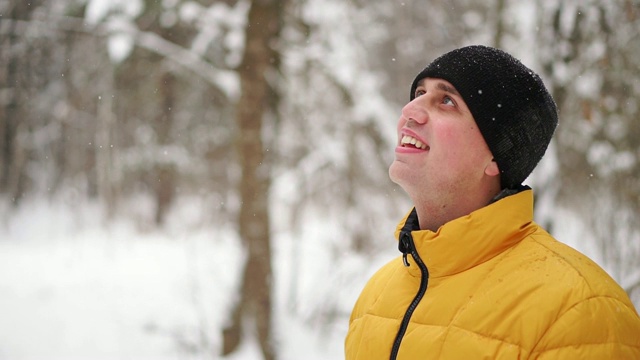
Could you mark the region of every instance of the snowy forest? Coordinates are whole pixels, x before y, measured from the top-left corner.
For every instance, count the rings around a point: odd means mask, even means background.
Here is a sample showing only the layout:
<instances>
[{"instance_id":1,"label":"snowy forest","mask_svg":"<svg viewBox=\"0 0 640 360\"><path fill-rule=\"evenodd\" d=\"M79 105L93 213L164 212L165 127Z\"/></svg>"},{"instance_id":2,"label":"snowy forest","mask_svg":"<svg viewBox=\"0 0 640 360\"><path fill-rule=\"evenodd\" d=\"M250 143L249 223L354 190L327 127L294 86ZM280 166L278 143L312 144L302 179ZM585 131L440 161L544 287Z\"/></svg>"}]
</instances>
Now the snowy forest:
<instances>
[{"instance_id":1,"label":"snowy forest","mask_svg":"<svg viewBox=\"0 0 640 360\"><path fill-rule=\"evenodd\" d=\"M639 0L491 0L0 0L0 359L121 358L254 360L341 359L350 311L365 282L382 264L399 255L393 234L397 222L412 207L407 196L387 177L396 141L395 126L402 106L408 101L412 78L434 58L461 45L484 44L507 50L541 75L558 104L560 125L542 162L526 182L536 193L536 220L559 239L597 261L629 294L640 308L640 8Z\"/></svg>"}]
</instances>

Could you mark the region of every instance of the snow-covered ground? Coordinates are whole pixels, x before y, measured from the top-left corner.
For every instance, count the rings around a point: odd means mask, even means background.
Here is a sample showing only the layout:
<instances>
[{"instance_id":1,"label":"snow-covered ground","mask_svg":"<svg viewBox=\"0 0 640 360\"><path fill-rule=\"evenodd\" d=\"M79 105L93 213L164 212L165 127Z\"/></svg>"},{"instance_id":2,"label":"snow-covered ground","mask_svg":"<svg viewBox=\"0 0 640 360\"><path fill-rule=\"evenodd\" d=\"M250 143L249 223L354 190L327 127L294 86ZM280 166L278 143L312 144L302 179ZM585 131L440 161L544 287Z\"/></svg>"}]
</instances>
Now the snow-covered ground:
<instances>
[{"instance_id":1,"label":"snow-covered ground","mask_svg":"<svg viewBox=\"0 0 640 360\"><path fill-rule=\"evenodd\" d=\"M223 359L217 354L220 348L220 331L235 295L240 266L244 259L238 240L233 231L199 223L197 202L183 201L171 215L163 230L142 226L144 211L131 210L129 214L119 214L110 222L104 221L101 208L98 204L32 199L24 202L16 211L9 213L7 207L0 208L0 353L1 359ZM347 326L321 330L280 308L277 317L278 349L282 359L342 359L342 343ZM261 359L258 347L254 341L246 341L238 351L224 360ZM286 267L275 267L276 273L286 271ZM144 199L139 199L137 207L144 208Z\"/></svg>"}]
</instances>

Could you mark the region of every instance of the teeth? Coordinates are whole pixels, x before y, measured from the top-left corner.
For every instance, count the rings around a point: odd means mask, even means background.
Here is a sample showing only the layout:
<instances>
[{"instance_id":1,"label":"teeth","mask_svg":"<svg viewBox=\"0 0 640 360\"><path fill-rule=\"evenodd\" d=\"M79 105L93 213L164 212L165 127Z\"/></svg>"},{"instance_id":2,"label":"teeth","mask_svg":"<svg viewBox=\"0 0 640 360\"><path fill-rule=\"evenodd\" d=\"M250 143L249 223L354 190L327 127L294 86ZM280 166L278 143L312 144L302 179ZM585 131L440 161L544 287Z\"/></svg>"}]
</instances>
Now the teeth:
<instances>
[{"instance_id":1,"label":"teeth","mask_svg":"<svg viewBox=\"0 0 640 360\"><path fill-rule=\"evenodd\" d=\"M427 145L416 139L410 136L406 135L404 135L401 140L401 145L409 144L413 145L417 148L419 148L425 150L427 149Z\"/></svg>"}]
</instances>

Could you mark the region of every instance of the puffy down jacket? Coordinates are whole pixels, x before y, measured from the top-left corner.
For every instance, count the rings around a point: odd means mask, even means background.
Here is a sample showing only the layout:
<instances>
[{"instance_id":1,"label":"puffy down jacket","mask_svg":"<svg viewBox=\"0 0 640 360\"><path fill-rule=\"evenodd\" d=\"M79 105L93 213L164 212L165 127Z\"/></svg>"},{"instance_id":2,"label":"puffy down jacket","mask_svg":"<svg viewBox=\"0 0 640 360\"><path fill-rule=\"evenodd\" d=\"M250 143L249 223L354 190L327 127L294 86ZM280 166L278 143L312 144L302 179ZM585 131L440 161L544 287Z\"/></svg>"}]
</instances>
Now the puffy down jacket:
<instances>
[{"instance_id":1,"label":"puffy down jacket","mask_svg":"<svg viewBox=\"0 0 640 360\"><path fill-rule=\"evenodd\" d=\"M640 319L628 296L604 270L579 252L556 240L533 221L533 195L531 190L526 190L493 203L470 214L447 223L436 232L417 229L417 217L413 211L398 226L399 247L406 254L389 262L369 280L354 307L345 344L346 360L404 359L640 359Z\"/></svg>"}]
</instances>

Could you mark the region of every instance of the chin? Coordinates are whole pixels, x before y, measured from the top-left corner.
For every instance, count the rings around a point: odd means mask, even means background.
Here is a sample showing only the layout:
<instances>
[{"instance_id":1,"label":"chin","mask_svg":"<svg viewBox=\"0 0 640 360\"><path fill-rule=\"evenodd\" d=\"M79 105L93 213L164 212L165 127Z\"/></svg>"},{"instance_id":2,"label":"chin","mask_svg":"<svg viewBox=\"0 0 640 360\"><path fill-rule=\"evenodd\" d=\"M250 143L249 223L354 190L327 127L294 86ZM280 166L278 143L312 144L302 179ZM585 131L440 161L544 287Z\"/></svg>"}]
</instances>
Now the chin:
<instances>
[{"instance_id":1,"label":"chin","mask_svg":"<svg viewBox=\"0 0 640 360\"><path fill-rule=\"evenodd\" d=\"M397 184L397 168L396 170L397 165L397 161L395 159L390 165L388 171L389 177L391 180L393 182Z\"/></svg>"},{"instance_id":2,"label":"chin","mask_svg":"<svg viewBox=\"0 0 640 360\"><path fill-rule=\"evenodd\" d=\"M407 168L406 164L400 163L395 159L390 166L388 171L390 180L403 188L404 179L411 175L407 173Z\"/></svg>"}]
</instances>

